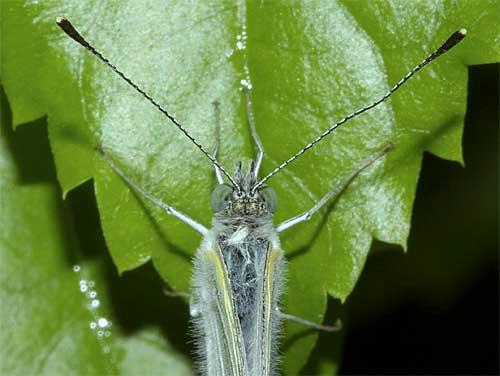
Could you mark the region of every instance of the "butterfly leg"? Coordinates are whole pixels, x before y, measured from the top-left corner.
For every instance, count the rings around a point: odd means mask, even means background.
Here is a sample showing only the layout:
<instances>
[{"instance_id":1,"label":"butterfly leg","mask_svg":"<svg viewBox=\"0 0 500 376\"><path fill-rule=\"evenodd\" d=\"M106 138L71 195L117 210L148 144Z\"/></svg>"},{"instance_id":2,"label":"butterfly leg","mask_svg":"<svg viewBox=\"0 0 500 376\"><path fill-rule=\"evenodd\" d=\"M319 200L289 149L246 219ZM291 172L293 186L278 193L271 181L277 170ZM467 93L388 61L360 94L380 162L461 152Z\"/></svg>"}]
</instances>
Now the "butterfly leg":
<instances>
[{"instance_id":1,"label":"butterfly leg","mask_svg":"<svg viewBox=\"0 0 500 376\"><path fill-rule=\"evenodd\" d=\"M171 206L166 204L159 199L148 193L124 173L106 153L101 148L97 148L103 158L107 162L114 172L118 175L132 188L139 193L145 198L156 205L163 209L170 215L180 220L185 223L199 233L204 236L208 233L208 229L201 224L191 218L185 214L177 210Z\"/></svg>"},{"instance_id":2,"label":"butterfly leg","mask_svg":"<svg viewBox=\"0 0 500 376\"><path fill-rule=\"evenodd\" d=\"M254 142L257 148L257 156L255 162L253 171L256 179L258 178L258 174L264 154L264 150L263 145L260 139L256 130L254 117L251 106L251 102L250 93L249 89L245 88L243 89L245 96L245 104L246 108L247 120L251 135Z\"/></svg>"},{"instance_id":3,"label":"butterfly leg","mask_svg":"<svg viewBox=\"0 0 500 376\"><path fill-rule=\"evenodd\" d=\"M342 328L342 321L338 318L334 324L330 326L328 325L323 325L291 315L284 313L277 309L277 313L279 317L283 320L292 321L303 325L310 328L322 331L333 332L340 331Z\"/></svg>"},{"instance_id":4,"label":"butterfly leg","mask_svg":"<svg viewBox=\"0 0 500 376\"><path fill-rule=\"evenodd\" d=\"M177 291L170 289L169 288L165 286L162 291L164 295L170 298L185 298L190 299L190 294L185 292Z\"/></svg>"},{"instance_id":5,"label":"butterfly leg","mask_svg":"<svg viewBox=\"0 0 500 376\"><path fill-rule=\"evenodd\" d=\"M298 224L307 221L334 197L345 189L356 176L376 161L382 157L394 148L393 144L388 144L381 150L367 159L357 168L324 196L310 209L303 213L289 219L283 222L277 226L277 231L281 232Z\"/></svg>"}]
</instances>

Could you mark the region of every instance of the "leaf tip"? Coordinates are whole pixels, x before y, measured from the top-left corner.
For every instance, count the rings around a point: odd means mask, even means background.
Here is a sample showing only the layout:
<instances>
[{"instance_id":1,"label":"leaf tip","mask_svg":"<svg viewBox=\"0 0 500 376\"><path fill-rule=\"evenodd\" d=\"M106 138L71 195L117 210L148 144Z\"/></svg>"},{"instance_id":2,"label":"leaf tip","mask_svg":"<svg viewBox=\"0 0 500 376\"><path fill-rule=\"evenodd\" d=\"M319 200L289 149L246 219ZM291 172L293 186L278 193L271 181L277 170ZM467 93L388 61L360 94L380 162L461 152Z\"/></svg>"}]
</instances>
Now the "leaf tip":
<instances>
[{"instance_id":1,"label":"leaf tip","mask_svg":"<svg viewBox=\"0 0 500 376\"><path fill-rule=\"evenodd\" d=\"M64 201L66 198L68 194L71 190L71 188L69 189L64 189L62 192L62 200Z\"/></svg>"}]
</instances>

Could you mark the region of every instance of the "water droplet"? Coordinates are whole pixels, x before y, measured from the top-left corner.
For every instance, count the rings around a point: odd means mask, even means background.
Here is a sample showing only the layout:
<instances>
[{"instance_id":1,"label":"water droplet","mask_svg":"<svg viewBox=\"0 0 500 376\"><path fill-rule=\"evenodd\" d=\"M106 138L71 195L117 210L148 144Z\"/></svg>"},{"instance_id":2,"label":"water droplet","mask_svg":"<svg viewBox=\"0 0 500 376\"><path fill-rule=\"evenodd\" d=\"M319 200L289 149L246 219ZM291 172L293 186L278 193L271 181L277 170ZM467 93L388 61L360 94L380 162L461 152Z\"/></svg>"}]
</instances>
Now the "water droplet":
<instances>
[{"instance_id":1,"label":"water droplet","mask_svg":"<svg viewBox=\"0 0 500 376\"><path fill-rule=\"evenodd\" d=\"M89 281L88 284L88 286L92 288L92 287L96 286L95 285L94 281Z\"/></svg>"},{"instance_id":2,"label":"water droplet","mask_svg":"<svg viewBox=\"0 0 500 376\"><path fill-rule=\"evenodd\" d=\"M89 297L91 298L95 298L97 295L98 294L94 291L92 291L89 293Z\"/></svg>"},{"instance_id":3,"label":"water droplet","mask_svg":"<svg viewBox=\"0 0 500 376\"><path fill-rule=\"evenodd\" d=\"M81 269L79 265L74 265L73 267L73 271L75 272L79 272Z\"/></svg>"},{"instance_id":4,"label":"water droplet","mask_svg":"<svg viewBox=\"0 0 500 376\"><path fill-rule=\"evenodd\" d=\"M240 82L240 84L244 87L245 87L250 90L252 89L252 85L250 81L247 79L242 79Z\"/></svg>"},{"instance_id":5,"label":"water droplet","mask_svg":"<svg viewBox=\"0 0 500 376\"><path fill-rule=\"evenodd\" d=\"M90 323L90 327L91 329L95 329L97 326L97 324L93 321L91 322Z\"/></svg>"},{"instance_id":6,"label":"water droplet","mask_svg":"<svg viewBox=\"0 0 500 376\"><path fill-rule=\"evenodd\" d=\"M100 303L100 301L96 299L94 299L93 301L92 299L91 305L90 303L91 308L95 308L99 307Z\"/></svg>"},{"instance_id":7,"label":"water droplet","mask_svg":"<svg viewBox=\"0 0 500 376\"><path fill-rule=\"evenodd\" d=\"M238 41L236 45L236 48L239 50L243 50L245 48L243 43L239 41Z\"/></svg>"},{"instance_id":8,"label":"water droplet","mask_svg":"<svg viewBox=\"0 0 500 376\"><path fill-rule=\"evenodd\" d=\"M102 328L104 328L108 326L108 320L105 318L99 318L98 321L98 326Z\"/></svg>"},{"instance_id":9,"label":"water droplet","mask_svg":"<svg viewBox=\"0 0 500 376\"><path fill-rule=\"evenodd\" d=\"M100 329L97 333L98 337L102 337L104 334L105 333L101 330Z\"/></svg>"},{"instance_id":10,"label":"water droplet","mask_svg":"<svg viewBox=\"0 0 500 376\"><path fill-rule=\"evenodd\" d=\"M110 337L111 333L110 331L105 331L105 337Z\"/></svg>"},{"instance_id":11,"label":"water droplet","mask_svg":"<svg viewBox=\"0 0 500 376\"><path fill-rule=\"evenodd\" d=\"M86 292L88 288L87 285L83 284L81 284L80 287L80 291L82 292Z\"/></svg>"}]
</instances>

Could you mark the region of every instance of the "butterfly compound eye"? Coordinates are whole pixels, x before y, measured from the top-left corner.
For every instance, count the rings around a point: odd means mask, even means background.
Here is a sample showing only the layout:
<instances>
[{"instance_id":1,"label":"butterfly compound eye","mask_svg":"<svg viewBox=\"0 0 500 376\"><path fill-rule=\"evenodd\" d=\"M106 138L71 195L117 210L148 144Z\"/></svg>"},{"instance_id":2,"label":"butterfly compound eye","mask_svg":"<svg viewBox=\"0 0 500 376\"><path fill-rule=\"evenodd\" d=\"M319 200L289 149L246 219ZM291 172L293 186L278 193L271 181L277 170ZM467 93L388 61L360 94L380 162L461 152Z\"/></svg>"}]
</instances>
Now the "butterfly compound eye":
<instances>
[{"instance_id":1,"label":"butterfly compound eye","mask_svg":"<svg viewBox=\"0 0 500 376\"><path fill-rule=\"evenodd\" d=\"M211 199L211 203L212 211L215 213L219 212L225 209L234 189L229 185L225 184L221 184L217 186L212 192Z\"/></svg>"},{"instance_id":2,"label":"butterfly compound eye","mask_svg":"<svg viewBox=\"0 0 500 376\"><path fill-rule=\"evenodd\" d=\"M268 186L265 186L259 190L259 192L267 207L267 210L271 213L275 213L275 212L277 208L277 195L275 191L275 190Z\"/></svg>"}]
</instances>

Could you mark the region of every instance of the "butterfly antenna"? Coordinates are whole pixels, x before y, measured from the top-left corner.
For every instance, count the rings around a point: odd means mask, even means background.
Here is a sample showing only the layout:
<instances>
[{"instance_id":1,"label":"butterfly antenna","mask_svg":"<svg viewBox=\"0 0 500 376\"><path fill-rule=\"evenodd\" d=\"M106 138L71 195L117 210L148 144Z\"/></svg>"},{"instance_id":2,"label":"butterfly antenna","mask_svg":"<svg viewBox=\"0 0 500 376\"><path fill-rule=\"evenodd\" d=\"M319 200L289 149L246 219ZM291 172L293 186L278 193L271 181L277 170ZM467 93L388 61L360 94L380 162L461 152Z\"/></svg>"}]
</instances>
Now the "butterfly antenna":
<instances>
[{"instance_id":1,"label":"butterfly antenna","mask_svg":"<svg viewBox=\"0 0 500 376\"><path fill-rule=\"evenodd\" d=\"M91 52L94 55L108 66L126 82L144 97L173 123L185 135L211 162L214 165L222 171L236 189L242 190L230 174L220 164L215 157L210 154L170 113L159 104L148 94L130 79L97 50L85 39L82 36L66 18L62 17L58 17L56 20L57 25L71 38Z\"/></svg>"},{"instance_id":2,"label":"butterfly antenna","mask_svg":"<svg viewBox=\"0 0 500 376\"><path fill-rule=\"evenodd\" d=\"M386 93L373 103L361 108L346 116L339 121L332 125L312 141L306 145L299 151L272 171L261 180L252 188L252 192L254 192L268 180L273 176L290 164L320 141L331 133L337 128L348 121L369 110L375 107L386 100L415 74L432 61L452 48L460 42L466 35L467 30L462 28L451 35L444 43L410 71L400 80Z\"/></svg>"}]
</instances>

